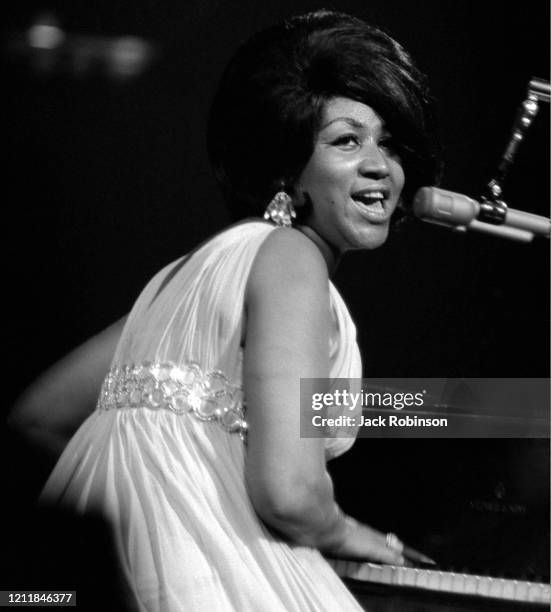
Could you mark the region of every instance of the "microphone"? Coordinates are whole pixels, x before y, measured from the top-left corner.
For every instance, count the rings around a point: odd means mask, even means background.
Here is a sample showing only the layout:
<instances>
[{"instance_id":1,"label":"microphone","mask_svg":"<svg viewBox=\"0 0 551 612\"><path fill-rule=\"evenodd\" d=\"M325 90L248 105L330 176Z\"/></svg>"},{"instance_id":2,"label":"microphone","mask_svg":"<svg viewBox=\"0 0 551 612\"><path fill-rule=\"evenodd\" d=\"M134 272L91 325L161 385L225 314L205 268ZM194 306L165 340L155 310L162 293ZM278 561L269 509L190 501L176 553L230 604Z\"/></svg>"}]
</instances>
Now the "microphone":
<instances>
[{"instance_id":1,"label":"microphone","mask_svg":"<svg viewBox=\"0 0 551 612\"><path fill-rule=\"evenodd\" d=\"M525 242L531 242L535 235L550 237L551 231L551 220L545 217L509 208L502 202L476 201L462 194L433 187L423 187L416 192L413 203L413 212L416 217L428 222L449 227L457 231L464 231L471 230L483 232L510 239Z\"/></svg>"}]
</instances>

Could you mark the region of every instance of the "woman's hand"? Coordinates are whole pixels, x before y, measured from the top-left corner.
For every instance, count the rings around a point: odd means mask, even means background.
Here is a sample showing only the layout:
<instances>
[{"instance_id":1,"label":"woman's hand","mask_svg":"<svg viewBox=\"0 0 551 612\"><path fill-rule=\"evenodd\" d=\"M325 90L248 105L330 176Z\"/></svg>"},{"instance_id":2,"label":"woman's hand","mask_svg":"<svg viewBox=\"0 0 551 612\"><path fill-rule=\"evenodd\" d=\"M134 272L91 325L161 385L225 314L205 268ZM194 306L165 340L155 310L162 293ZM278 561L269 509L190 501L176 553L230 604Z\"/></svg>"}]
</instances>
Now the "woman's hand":
<instances>
[{"instance_id":1,"label":"woman's hand","mask_svg":"<svg viewBox=\"0 0 551 612\"><path fill-rule=\"evenodd\" d=\"M403 555L403 544L395 537L389 541L388 536L348 516L342 515L343 526L341 539L339 543L322 551L328 556L338 558L362 561L371 561L379 563L395 565L408 565Z\"/></svg>"}]
</instances>

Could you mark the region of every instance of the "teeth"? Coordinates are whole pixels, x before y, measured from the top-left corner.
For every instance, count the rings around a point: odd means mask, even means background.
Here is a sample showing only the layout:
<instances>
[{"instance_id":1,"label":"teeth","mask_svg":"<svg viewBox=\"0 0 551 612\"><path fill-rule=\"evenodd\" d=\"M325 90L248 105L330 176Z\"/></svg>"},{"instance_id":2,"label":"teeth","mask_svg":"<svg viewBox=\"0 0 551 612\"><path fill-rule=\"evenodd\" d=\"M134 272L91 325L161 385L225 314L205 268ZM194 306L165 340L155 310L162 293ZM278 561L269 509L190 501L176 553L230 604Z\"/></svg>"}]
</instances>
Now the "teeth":
<instances>
[{"instance_id":1,"label":"teeth","mask_svg":"<svg viewBox=\"0 0 551 612\"><path fill-rule=\"evenodd\" d=\"M383 192L379 191L374 191L372 192L359 194L355 196L354 195L355 199L366 200L380 200L384 199L384 195Z\"/></svg>"}]
</instances>

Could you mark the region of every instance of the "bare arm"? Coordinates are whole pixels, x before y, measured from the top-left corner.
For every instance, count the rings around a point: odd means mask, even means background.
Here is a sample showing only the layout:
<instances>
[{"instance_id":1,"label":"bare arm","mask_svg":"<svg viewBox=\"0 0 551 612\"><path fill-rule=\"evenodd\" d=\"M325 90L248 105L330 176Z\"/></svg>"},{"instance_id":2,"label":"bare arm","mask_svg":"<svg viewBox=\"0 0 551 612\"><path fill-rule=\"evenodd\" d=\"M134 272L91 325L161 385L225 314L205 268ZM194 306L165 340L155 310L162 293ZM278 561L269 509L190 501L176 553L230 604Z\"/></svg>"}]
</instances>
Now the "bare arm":
<instances>
[{"instance_id":1,"label":"bare arm","mask_svg":"<svg viewBox=\"0 0 551 612\"><path fill-rule=\"evenodd\" d=\"M326 470L323 439L300 438L299 398L301 377L327 378L329 374L329 346L330 312L327 268L321 254L312 242L295 230L277 230L269 236L257 256L249 279L246 298L247 322L244 363L244 386L249 427L246 466L247 485L255 509L263 521L296 543L316 547L331 555L403 563L401 555L385 547L383 535L344 516L334 500L332 480Z\"/></svg>"},{"instance_id":2,"label":"bare arm","mask_svg":"<svg viewBox=\"0 0 551 612\"><path fill-rule=\"evenodd\" d=\"M82 344L43 373L19 398L8 416L8 426L48 461L55 462L71 437L85 419L94 409L103 380L107 373L126 319L123 318Z\"/></svg>"}]
</instances>

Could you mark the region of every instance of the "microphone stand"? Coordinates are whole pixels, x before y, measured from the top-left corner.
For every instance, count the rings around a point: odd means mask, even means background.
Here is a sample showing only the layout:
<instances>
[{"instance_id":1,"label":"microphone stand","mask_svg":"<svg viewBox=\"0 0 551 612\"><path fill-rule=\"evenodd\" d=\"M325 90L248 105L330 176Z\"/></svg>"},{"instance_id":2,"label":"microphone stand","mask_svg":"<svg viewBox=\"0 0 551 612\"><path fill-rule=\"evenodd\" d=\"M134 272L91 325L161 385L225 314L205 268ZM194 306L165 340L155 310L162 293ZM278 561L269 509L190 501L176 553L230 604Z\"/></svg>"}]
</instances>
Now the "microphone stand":
<instances>
[{"instance_id":1,"label":"microphone stand","mask_svg":"<svg viewBox=\"0 0 551 612\"><path fill-rule=\"evenodd\" d=\"M508 143L500 161L496 174L489 182L486 188L486 192L480 199L480 207L477 220L483 222L495 225L500 225L504 223L508 212L508 205L502 198L503 189L502 185L513 163L519 147L539 110L539 102L551 102L551 84L545 80L534 77L529 82L526 99L522 103L517 114ZM549 238L549 234L541 233L545 235Z\"/></svg>"}]
</instances>

